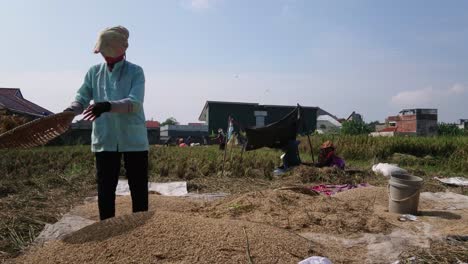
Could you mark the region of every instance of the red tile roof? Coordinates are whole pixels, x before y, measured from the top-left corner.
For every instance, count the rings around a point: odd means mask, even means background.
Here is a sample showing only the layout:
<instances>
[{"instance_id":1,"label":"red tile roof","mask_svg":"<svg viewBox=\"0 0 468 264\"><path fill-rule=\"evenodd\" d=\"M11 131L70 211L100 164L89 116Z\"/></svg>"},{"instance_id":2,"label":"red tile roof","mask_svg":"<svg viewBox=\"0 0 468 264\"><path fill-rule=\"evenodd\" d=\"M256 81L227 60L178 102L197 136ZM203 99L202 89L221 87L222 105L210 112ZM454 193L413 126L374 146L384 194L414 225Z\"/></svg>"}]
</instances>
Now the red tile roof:
<instances>
[{"instance_id":1,"label":"red tile roof","mask_svg":"<svg viewBox=\"0 0 468 264\"><path fill-rule=\"evenodd\" d=\"M396 127L387 127L383 129L378 131L379 132L395 132L399 129Z\"/></svg>"},{"instance_id":2,"label":"red tile roof","mask_svg":"<svg viewBox=\"0 0 468 264\"><path fill-rule=\"evenodd\" d=\"M16 88L0 88L0 106L9 110L13 112L18 112L38 116L43 116L52 114L54 113L29 101L23 98L20 89Z\"/></svg>"},{"instance_id":3,"label":"red tile roof","mask_svg":"<svg viewBox=\"0 0 468 264\"><path fill-rule=\"evenodd\" d=\"M158 128L160 127L160 123L157 121L146 121L146 127L149 128Z\"/></svg>"}]
</instances>

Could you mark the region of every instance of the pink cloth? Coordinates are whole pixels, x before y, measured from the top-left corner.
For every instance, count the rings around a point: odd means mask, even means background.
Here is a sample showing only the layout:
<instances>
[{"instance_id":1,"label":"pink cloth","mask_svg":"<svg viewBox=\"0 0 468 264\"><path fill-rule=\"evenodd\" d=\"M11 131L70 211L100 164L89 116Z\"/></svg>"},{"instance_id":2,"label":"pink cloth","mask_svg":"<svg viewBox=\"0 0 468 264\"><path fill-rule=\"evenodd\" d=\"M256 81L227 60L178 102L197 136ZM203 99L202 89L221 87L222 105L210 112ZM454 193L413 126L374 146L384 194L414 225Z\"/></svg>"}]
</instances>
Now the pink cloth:
<instances>
[{"instance_id":1,"label":"pink cloth","mask_svg":"<svg viewBox=\"0 0 468 264\"><path fill-rule=\"evenodd\" d=\"M329 185L323 184L310 187L308 188L310 189L326 195L329 196L333 195L339 192L345 191L357 188L367 187L372 186L366 183L360 183L362 184L355 185L351 184L333 185Z\"/></svg>"}]
</instances>

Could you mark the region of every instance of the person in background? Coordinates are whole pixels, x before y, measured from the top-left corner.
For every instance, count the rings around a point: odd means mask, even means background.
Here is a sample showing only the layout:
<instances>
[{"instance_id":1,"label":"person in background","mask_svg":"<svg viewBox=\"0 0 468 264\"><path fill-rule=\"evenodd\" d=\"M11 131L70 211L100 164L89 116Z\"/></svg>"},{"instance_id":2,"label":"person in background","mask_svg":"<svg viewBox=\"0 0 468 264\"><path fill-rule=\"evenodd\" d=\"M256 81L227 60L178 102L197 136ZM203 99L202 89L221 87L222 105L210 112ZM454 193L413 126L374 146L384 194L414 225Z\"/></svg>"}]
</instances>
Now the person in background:
<instances>
[{"instance_id":1,"label":"person in background","mask_svg":"<svg viewBox=\"0 0 468 264\"><path fill-rule=\"evenodd\" d=\"M91 67L85 76L84 81L77 93L74 102L64 111L72 111L77 115L83 113L85 120L93 121L92 134L92 143L91 148L95 155L98 196L99 215L101 220L107 219L115 216L115 193L118 181L122 156L131 194L133 212L148 211L148 140L143 105L145 89L145 80L143 68L126 60L126 51L128 46L129 31L124 27L118 26L104 29L99 35L93 52L101 54L105 62Z\"/></svg>"},{"instance_id":2,"label":"person in background","mask_svg":"<svg viewBox=\"0 0 468 264\"><path fill-rule=\"evenodd\" d=\"M181 147L186 147L189 146L185 143L183 138L179 138L178 142L178 146Z\"/></svg>"},{"instance_id":3,"label":"person in background","mask_svg":"<svg viewBox=\"0 0 468 264\"><path fill-rule=\"evenodd\" d=\"M214 139L218 140L219 146L219 150L224 150L225 148L225 144L226 144L225 140L225 136L224 132L222 128L219 128L218 130L218 134L216 138Z\"/></svg>"},{"instance_id":4,"label":"person in background","mask_svg":"<svg viewBox=\"0 0 468 264\"><path fill-rule=\"evenodd\" d=\"M283 174L292 168L301 164L302 163L300 158L299 151L298 147L300 143L300 141L296 140L290 140L287 145L281 149L285 152L281 156L282 165L275 169L273 173L275 174L273 175L279 175Z\"/></svg>"},{"instance_id":5,"label":"person in background","mask_svg":"<svg viewBox=\"0 0 468 264\"><path fill-rule=\"evenodd\" d=\"M318 167L337 167L341 169L345 169L345 163L343 159L335 155L335 147L332 141L326 141L321 145L319 154L318 159L318 163L316 163L317 168Z\"/></svg>"},{"instance_id":6,"label":"person in background","mask_svg":"<svg viewBox=\"0 0 468 264\"><path fill-rule=\"evenodd\" d=\"M173 142L173 138L172 137L168 137L164 142L164 146L171 146L169 145Z\"/></svg>"},{"instance_id":7,"label":"person in background","mask_svg":"<svg viewBox=\"0 0 468 264\"><path fill-rule=\"evenodd\" d=\"M227 144L230 146L235 146L239 144L238 138L238 134L235 132L233 132L230 139L229 138Z\"/></svg>"},{"instance_id":8,"label":"person in background","mask_svg":"<svg viewBox=\"0 0 468 264\"><path fill-rule=\"evenodd\" d=\"M191 136L188 136L184 141L186 145L190 146L192 142L192 140Z\"/></svg>"}]
</instances>

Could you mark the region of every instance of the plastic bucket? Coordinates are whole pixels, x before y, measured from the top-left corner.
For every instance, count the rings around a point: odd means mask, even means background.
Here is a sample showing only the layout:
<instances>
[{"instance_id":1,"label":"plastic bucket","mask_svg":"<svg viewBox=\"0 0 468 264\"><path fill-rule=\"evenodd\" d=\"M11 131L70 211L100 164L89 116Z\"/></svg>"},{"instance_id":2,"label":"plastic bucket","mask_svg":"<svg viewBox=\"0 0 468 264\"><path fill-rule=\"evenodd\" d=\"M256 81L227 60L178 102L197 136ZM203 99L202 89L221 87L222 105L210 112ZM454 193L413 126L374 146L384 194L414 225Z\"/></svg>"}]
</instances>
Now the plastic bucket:
<instances>
[{"instance_id":1,"label":"plastic bucket","mask_svg":"<svg viewBox=\"0 0 468 264\"><path fill-rule=\"evenodd\" d=\"M411 175L403 174L396 174L391 176L388 187L389 199L389 212L403 214L411 214L416 215L418 211L419 197L421 187L423 183L423 179L419 177Z\"/></svg>"}]
</instances>

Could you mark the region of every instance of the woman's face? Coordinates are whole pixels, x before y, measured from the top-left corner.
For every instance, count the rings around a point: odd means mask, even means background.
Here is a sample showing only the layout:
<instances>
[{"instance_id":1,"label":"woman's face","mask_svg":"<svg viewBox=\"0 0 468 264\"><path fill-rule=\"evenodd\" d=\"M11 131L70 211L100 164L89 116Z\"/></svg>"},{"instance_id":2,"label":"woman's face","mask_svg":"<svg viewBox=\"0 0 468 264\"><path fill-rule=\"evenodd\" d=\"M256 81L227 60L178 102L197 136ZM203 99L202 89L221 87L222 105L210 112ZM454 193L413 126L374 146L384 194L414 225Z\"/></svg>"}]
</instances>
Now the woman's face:
<instances>
[{"instance_id":1,"label":"woman's face","mask_svg":"<svg viewBox=\"0 0 468 264\"><path fill-rule=\"evenodd\" d=\"M121 60L122 58L122 56L123 54L117 57L112 57L106 56L102 54L101 54L104 59L108 64L112 64Z\"/></svg>"},{"instance_id":2,"label":"woman's face","mask_svg":"<svg viewBox=\"0 0 468 264\"><path fill-rule=\"evenodd\" d=\"M327 154L335 149L331 148L323 148L325 149L321 149L320 152L324 154Z\"/></svg>"}]
</instances>

